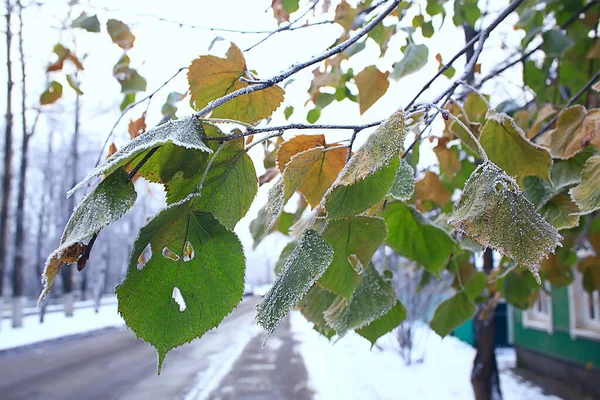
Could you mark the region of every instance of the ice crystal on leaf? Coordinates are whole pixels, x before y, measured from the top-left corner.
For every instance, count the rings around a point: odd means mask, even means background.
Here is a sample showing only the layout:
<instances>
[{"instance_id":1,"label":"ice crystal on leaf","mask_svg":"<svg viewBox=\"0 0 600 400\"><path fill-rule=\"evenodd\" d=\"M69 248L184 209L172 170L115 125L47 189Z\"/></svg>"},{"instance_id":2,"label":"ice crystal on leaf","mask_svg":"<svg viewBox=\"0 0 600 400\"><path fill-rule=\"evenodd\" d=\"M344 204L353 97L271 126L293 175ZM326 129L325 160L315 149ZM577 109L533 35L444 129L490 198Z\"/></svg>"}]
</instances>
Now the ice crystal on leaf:
<instances>
[{"instance_id":1,"label":"ice crystal on leaf","mask_svg":"<svg viewBox=\"0 0 600 400\"><path fill-rule=\"evenodd\" d=\"M456 229L479 243L485 247L489 247L512 259L520 265L527 267L536 277L539 263L559 246L562 238L555 229L536 212L534 206L524 196L516 181L494 164L488 161L480 165L472 174L467 182L459 200L455 205L453 215L447 222Z\"/></svg>"}]
</instances>

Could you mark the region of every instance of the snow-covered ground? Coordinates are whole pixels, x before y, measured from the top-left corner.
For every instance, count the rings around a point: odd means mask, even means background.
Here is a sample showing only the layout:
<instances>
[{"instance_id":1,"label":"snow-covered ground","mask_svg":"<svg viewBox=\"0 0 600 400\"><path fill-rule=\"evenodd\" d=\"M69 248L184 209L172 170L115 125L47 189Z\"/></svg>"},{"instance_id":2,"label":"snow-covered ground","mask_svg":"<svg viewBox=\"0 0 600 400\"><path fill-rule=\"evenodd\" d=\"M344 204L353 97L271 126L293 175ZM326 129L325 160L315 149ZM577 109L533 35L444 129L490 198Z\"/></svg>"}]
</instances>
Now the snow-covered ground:
<instances>
[{"instance_id":1,"label":"snow-covered ground","mask_svg":"<svg viewBox=\"0 0 600 400\"><path fill-rule=\"evenodd\" d=\"M316 393L316 399L446 399L472 399L473 395L470 381L471 365L476 352L473 348L454 337L448 337L443 340L425 326L420 329L416 336L413 358L423 360L407 367L397 350L396 338L391 333L378 340L378 347L371 348L371 344L365 339L354 333L349 334L334 344L312 329L312 324L306 321L298 311L291 314L292 330L295 340L300 341L299 350L304 360L309 376L309 384ZM501 371L501 388L505 400L554 400L558 397L544 395L539 388L528 382L523 382L509 370L515 363L514 352L508 349L499 351L499 367Z\"/></svg>"},{"instance_id":2,"label":"snow-covered ground","mask_svg":"<svg viewBox=\"0 0 600 400\"><path fill-rule=\"evenodd\" d=\"M46 314L44 323L40 324L38 315L30 315L23 318L23 328L12 329L10 319L1 320L2 328L0 332L0 350L8 349L27 345L66 336L80 334L104 328L121 326L125 323L117 312L117 305L113 303L101 306L97 314L93 307L80 309L76 309L73 317L66 318L63 312L54 312Z\"/></svg>"}]
</instances>

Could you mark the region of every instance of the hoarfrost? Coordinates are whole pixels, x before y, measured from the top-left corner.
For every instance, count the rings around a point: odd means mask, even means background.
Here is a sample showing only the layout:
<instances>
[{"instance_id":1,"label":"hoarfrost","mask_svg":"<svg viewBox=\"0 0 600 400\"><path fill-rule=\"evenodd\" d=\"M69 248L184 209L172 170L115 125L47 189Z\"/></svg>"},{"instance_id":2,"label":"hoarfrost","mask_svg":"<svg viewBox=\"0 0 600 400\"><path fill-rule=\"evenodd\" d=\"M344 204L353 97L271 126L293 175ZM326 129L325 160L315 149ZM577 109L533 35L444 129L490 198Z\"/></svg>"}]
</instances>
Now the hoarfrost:
<instances>
[{"instance_id":1,"label":"hoarfrost","mask_svg":"<svg viewBox=\"0 0 600 400\"><path fill-rule=\"evenodd\" d=\"M460 232L466 235L485 247L489 247L512 259L520 265L528 268L536 278L539 263L560 244L561 237L555 228L545 221L535 210L533 204L526 199L516 181L494 164L490 162L484 162L474 171L467 182L459 200L455 205L453 215L447 222Z\"/></svg>"},{"instance_id":2,"label":"hoarfrost","mask_svg":"<svg viewBox=\"0 0 600 400\"><path fill-rule=\"evenodd\" d=\"M131 160L154 147L168 143L178 146L210 153L213 152L202 141L202 137L204 132L201 123L194 117L188 117L177 120L170 120L164 124L158 126L135 138L103 162L89 172L85 178L68 192L69 197L76 191L83 187L89 180L96 176L110 173L120 166Z\"/></svg>"},{"instance_id":3,"label":"hoarfrost","mask_svg":"<svg viewBox=\"0 0 600 400\"><path fill-rule=\"evenodd\" d=\"M413 195L415 187L414 169L412 167L405 159L401 159L394 181L389 191L389 193L395 200L408 201Z\"/></svg>"},{"instance_id":4,"label":"hoarfrost","mask_svg":"<svg viewBox=\"0 0 600 400\"><path fill-rule=\"evenodd\" d=\"M325 271L333 259L334 253L332 246L313 229L306 231L293 251L286 261L282 271L277 278L262 302L258 306L257 322L268 331L262 345L264 345L279 323L288 313L293 306L302 298Z\"/></svg>"}]
</instances>

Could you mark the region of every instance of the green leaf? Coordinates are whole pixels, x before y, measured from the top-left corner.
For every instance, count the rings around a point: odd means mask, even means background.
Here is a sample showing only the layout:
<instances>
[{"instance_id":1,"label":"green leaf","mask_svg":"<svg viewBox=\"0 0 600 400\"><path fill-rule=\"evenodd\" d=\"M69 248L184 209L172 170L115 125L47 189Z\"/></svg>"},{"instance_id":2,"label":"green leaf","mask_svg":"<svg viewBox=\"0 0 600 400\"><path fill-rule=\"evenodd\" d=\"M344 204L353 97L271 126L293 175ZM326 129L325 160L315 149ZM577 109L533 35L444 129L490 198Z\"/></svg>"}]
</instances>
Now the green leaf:
<instances>
[{"instance_id":1,"label":"green leaf","mask_svg":"<svg viewBox=\"0 0 600 400\"><path fill-rule=\"evenodd\" d=\"M74 75L70 74L69 73L66 77L67 82L72 89L79 95L83 95L84 94L80 88L78 83L77 80Z\"/></svg>"},{"instance_id":2,"label":"green leaf","mask_svg":"<svg viewBox=\"0 0 600 400\"><path fill-rule=\"evenodd\" d=\"M325 195L325 206L329 218L337 218L356 215L377 203L387 194L394 180L399 164L398 154L402 146L406 134L404 112L399 110L381 124L373 134L369 137L364 145L353 155L329 190Z\"/></svg>"},{"instance_id":3,"label":"green leaf","mask_svg":"<svg viewBox=\"0 0 600 400\"><path fill-rule=\"evenodd\" d=\"M297 247L298 243L297 241L293 241L289 243L282 249L279 258L274 267L274 271L276 276L278 276L284 268L285 264L292 253L296 247Z\"/></svg>"},{"instance_id":4,"label":"green leaf","mask_svg":"<svg viewBox=\"0 0 600 400\"><path fill-rule=\"evenodd\" d=\"M294 107L293 106L289 106L285 108L284 112L284 116L286 120L289 120L294 111Z\"/></svg>"},{"instance_id":5,"label":"green leaf","mask_svg":"<svg viewBox=\"0 0 600 400\"><path fill-rule=\"evenodd\" d=\"M391 74L392 79L397 81L406 76L417 72L427 64L429 53L429 51L426 45L420 44L419 45L409 42L405 50L403 59L396 63Z\"/></svg>"},{"instance_id":6,"label":"green leaf","mask_svg":"<svg viewBox=\"0 0 600 400\"><path fill-rule=\"evenodd\" d=\"M51 104L55 102L62 96L63 90L63 86L59 83L53 80L48 86L46 90L41 94L40 99L40 105L46 105Z\"/></svg>"},{"instance_id":7,"label":"green leaf","mask_svg":"<svg viewBox=\"0 0 600 400\"><path fill-rule=\"evenodd\" d=\"M575 43L568 37L558 28L554 28L550 30L543 33L543 39L542 50L545 52L547 57L559 57L563 56L567 49L569 49Z\"/></svg>"},{"instance_id":8,"label":"green leaf","mask_svg":"<svg viewBox=\"0 0 600 400\"><path fill-rule=\"evenodd\" d=\"M401 324L406 318L407 312L404 306L398 301L386 314L370 323L362 328L356 331L358 334L370 341L373 346L377 340L384 335L390 332Z\"/></svg>"},{"instance_id":9,"label":"green leaf","mask_svg":"<svg viewBox=\"0 0 600 400\"><path fill-rule=\"evenodd\" d=\"M240 49L232 43L224 59L213 56L202 56L192 62L188 69L188 81L192 98L191 103L196 110L200 110L214 100L237 90L249 87L248 83L242 81L238 78L244 77L254 79L249 73L244 57ZM284 90L277 86L272 87L240 96L218 107L210 115L215 118L227 118L249 123L256 123L268 117L279 107L284 97Z\"/></svg>"},{"instance_id":10,"label":"green leaf","mask_svg":"<svg viewBox=\"0 0 600 400\"><path fill-rule=\"evenodd\" d=\"M456 247L455 241L442 229L436 226L414 208L401 202L395 202L387 204L385 218L388 229L387 243L400 254L418 263L431 273L438 275L446 266Z\"/></svg>"},{"instance_id":11,"label":"green leaf","mask_svg":"<svg viewBox=\"0 0 600 400\"><path fill-rule=\"evenodd\" d=\"M299 9L299 0L282 0L281 3L284 10L289 14L293 13Z\"/></svg>"},{"instance_id":12,"label":"green leaf","mask_svg":"<svg viewBox=\"0 0 600 400\"><path fill-rule=\"evenodd\" d=\"M85 247L81 243L90 238L104 227L120 219L131 207L135 202L137 195L133 184L128 178L127 174L123 168L119 168L109 175L90 193L83 198L81 202L74 210L67 223L61 238L61 244L48 258L43 276L44 290L40 296L40 300L48 293L52 286L53 281L63 263L72 263L78 260ZM79 247L76 255L72 253L74 248Z\"/></svg>"},{"instance_id":13,"label":"green leaf","mask_svg":"<svg viewBox=\"0 0 600 400\"><path fill-rule=\"evenodd\" d=\"M536 176L527 176L523 182L523 191L524 195L535 207L537 209L542 206L552 197L554 192L552 188L549 183L540 178Z\"/></svg>"},{"instance_id":14,"label":"green leaf","mask_svg":"<svg viewBox=\"0 0 600 400\"><path fill-rule=\"evenodd\" d=\"M257 322L267 330L266 341L274 331L279 322L285 317L293 306L302 298L325 271L333 259L334 254L332 246L314 230L308 229L302 236L297 246L286 262L284 268L263 300L258 307Z\"/></svg>"},{"instance_id":15,"label":"green leaf","mask_svg":"<svg viewBox=\"0 0 600 400\"><path fill-rule=\"evenodd\" d=\"M544 204L539 210L540 215L549 223L558 230L574 228L579 225L579 220L580 218L578 214L579 210L578 206L572 201L570 197L565 194L559 194Z\"/></svg>"},{"instance_id":16,"label":"green leaf","mask_svg":"<svg viewBox=\"0 0 600 400\"><path fill-rule=\"evenodd\" d=\"M308 122L312 124L316 123L320 117L321 113L321 109L317 108L314 108L314 109L309 110L306 117L307 121Z\"/></svg>"},{"instance_id":17,"label":"green leaf","mask_svg":"<svg viewBox=\"0 0 600 400\"><path fill-rule=\"evenodd\" d=\"M332 220L328 222L322 234L323 238L332 245L334 252L334 258L330 265L318 282L321 287L349 299L360 281L363 271L355 269L348 259L352 256L356 256L363 266L368 264L376 250L385 239L387 232L384 220L379 218L358 216L344 219Z\"/></svg>"},{"instance_id":18,"label":"green leaf","mask_svg":"<svg viewBox=\"0 0 600 400\"><path fill-rule=\"evenodd\" d=\"M580 210L579 214L582 215L588 214L596 210L600 209L600 156L593 156L587 160L581 174L581 182L576 186L572 188L569 192L572 198L578 206Z\"/></svg>"},{"instance_id":19,"label":"green leaf","mask_svg":"<svg viewBox=\"0 0 600 400\"><path fill-rule=\"evenodd\" d=\"M514 269L503 278L499 282L499 288L503 296L507 302L524 310L530 307L529 301L534 288L540 288L530 274L523 274L521 270Z\"/></svg>"},{"instance_id":20,"label":"green leaf","mask_svg":"<svg viewBox=\"0 0 600 400\"><path fill-rule=\"evenodd\" d=\"M142 135L138 136L124 146L118 151L96 167L90 171L86 177L72 189L69 191L69 195L82 187L92 178L99 175L110 173L121 166L128 165L137 165L152 148L169 144L183 148L203 152L212 153L212 150L207 147L201 140L204 130L200 122L194 117L180 119L175 121L171 120L166 123L151 129ZM155 156L159 155L160 149L156 152ZM171 151L166 148L165 152Z\"/></svg>"},{"instance_id":21,"label":"green leaf","mask_svg":"<svg viewBox=\"0 0 600 400\"><path fill-rule=\"evenodd\" d=\"M466 294L462 292L459 292L439 305L435 311L432 319L430 323L431 328L439 335L443 338L455 329L473 317L476 312L476 307Z\"/></svg>"},{"instance_id":22,"label":"green leaf","mask_svg":"<svg viewBox=\"0 0 600 400\"><path fill-rule=\"evenodd\" d=\"M244 252L237 236L222 225L209 213L194 210L194 198L172 206L163 211L141 230L134 246L125 280L116 288L119 303L118 311L136 335L156 347L158 354L158 372L160 373L165 355L172 349L200 337L206 332L216 327L222 320L241 301L244 288L245 260ZM149 244L152 250L152 257L141 269L137 267L139 257ZM177 302L176 288L183 298L184 306Z\"/></svg>"},{"instance_id":23,"label":"green leaf","mask_svg":"<svg viewBox=\"0 0 600 400\"><path fill-rule=\"evenodd\" d=\"M128 26L122 22L118 20L113 19L109 19L107 23L107 29L110 36L113 42L123 49L128 50L132 48L135 40L135 36L131 32Z\"/></svg>"},{"instance_id":24,"label":"green leaf","mask_svg":"<svg viewBox=\"0 0 600 400\"><path fill-rule=\"evenodd\" d=\"M586 162L594 153L588 149L567 160L555 160L551 170L551 177L553 185L556 191L572 186L577 185L581 180L581 172Z\"/></svg>"},{"instance_id":25,"label":"green leaf","mask_svg":"<svg viewBox=\"0 0 600 400\"><path fill-rule=\"evenodd\" d=\"M519 264L528 267L533 272L537 271L537 265L559 245L561 238L556 229L549 224L535 211L534 207L524 196L516 182L499 168L491 162L486 162L477 167L467 182L459 200L455 205L453 214L448 223L456 229L485 247L489 247L511 258Z\"/></svg>"},{"instance_id":26,"label":"green leaf","mask_svg":"<svg viewBox=\"0 0 600 400\"><path fill-rule=\"evenodd\" d=\"M134 92L130 93L126 93L121 104L120 105L120 111L124 111L128 106L134 103L135 103L136 95L137 94Z\"/></svg>"},{"instance_id":27,"label":"green leaf","mask_svg":"<svg viewBox=\"0 0 600 400\"><path fill-rule=\"evenodd\" d=\"M414 168L403 158L402 158L391 187L388 194L397 200L406 201L410 200L414 193L415 187Z\"/></svg>"},{"instance_id":28,"label":"green leaf","mask_svg":"<svg viewBox=\"0 0 600 400\"><path fill-rule=\"evenodd\" d=\"M508 174L513 177L521 184L526 176L537 176L550 183L550 169L552 165L552 157L547 149L531 143L513 119L504 113L488 113L488 119L481 133L479 140L491 160Z\"/></svg>"},{"instance_id":29,"label":"green leaf","mask_svg":"<svg viewBox=\"0 0 600 400\"><path fill-rule=\"evenodd\" d=\"M487 277L485 273L480 271L475 274L464 286L464 292L468 297L470 299L474 301L481 293L485 288L487 284Z\"/></svg>"},{"instance_id":30,"label":"green leaf","mask_svg":"<svg viewBox=\"0 0 600 400\"><path fill-rule=\"evenodd\" d=\"M329 339L334 336L336 332L325 322L324 314L331 306L338 296L322 288L315 284L306 294L298 304L297 307L306 319L314 324L314 329Z\"/></svg>"},{"instance_id":31,"label":"green leaf","mask_svg":"<svg viewBox=\"0 0 600 400\"><path fill-rule=\"evenodd\" d=\"M368 325L386 314L397 303L396 294L394 289L389 282L385 281L377 272L372 264L366 264L362 279L346 305L341 309L328 310L325 314L325 320L337 333L340 338L353 329L359 329ZM336 308L335 302L332 308Z\"/></svg>"},{"instance_id":32,"label":"green leaf","mask_svg":"<svg viewBox=\"0 0 600 400\"><path fill-rule=\"evenodd\" d=\"M76 28L80 28L84 29L89 32L93 32L96 33L100 32L100 23L96 15L89 16L84 12L82 12L79 17L72 22L71 27Z\"/></svg>"}]
</instances>

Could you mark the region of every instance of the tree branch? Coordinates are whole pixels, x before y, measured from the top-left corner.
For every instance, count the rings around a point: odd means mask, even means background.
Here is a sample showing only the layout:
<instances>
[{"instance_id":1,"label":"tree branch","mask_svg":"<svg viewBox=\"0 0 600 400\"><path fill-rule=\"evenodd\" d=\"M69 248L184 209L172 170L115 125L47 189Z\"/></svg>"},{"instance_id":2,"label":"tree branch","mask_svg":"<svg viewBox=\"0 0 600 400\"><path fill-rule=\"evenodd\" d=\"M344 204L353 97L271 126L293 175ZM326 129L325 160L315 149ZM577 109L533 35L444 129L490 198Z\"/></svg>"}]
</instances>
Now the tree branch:
<instances>
[{"instance_id":1,"label":"tree branch","mask_svg":"<svg viewBox=\"0 0 600 400\"><path fill-rule=\"evenodd\" d=\"M350 38L336 46L306 61L295 64L286 70L266 80L262 83L257 84L239 89L211 102L201 110L194 115L198 118L201 118L220 106L242 95L269 88L307 67L317 63L343 51L349 47L373 29L400 4L401 0L393 0L381 13Z\"/></svg>"},{"instance_id":2,"label":"tree branch","mask_svg":"<svg viewBox=\"0 0 600 400\"><path fill-rule=\"evenodd\" d=\"M600 78L600 69L573 97L571 97L563 109L564 110L571 106L578 99L591 88L596 81ZM542 128L531 138L532 142L538 138L550 129L558 119L562 112L557 114Z\"/></svg>"}]
</instances>

